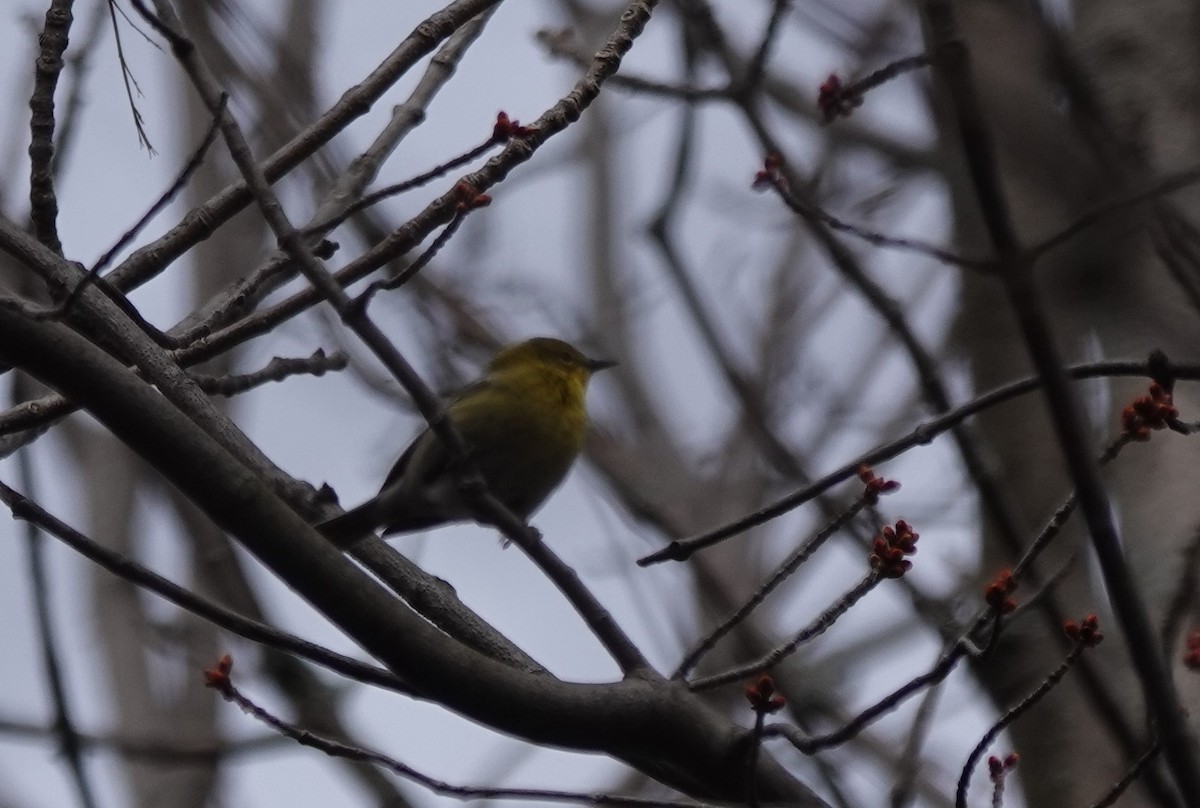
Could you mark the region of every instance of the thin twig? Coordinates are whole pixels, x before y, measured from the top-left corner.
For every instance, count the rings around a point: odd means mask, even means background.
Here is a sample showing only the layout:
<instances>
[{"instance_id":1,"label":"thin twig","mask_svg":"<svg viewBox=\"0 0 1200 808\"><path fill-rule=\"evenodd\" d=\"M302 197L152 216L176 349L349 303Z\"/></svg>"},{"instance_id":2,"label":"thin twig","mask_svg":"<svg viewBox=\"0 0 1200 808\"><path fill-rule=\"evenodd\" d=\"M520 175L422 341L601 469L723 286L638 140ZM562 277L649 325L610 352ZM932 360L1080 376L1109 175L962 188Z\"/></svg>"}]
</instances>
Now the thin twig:
<instances>
[{"instance_id":1,"label":"thin twig","mask_svg":"<svg viewBox=\"0 0 1200 808\"><path fill-rule=\"evenodd\" d=\"M390 278L373 282L353 301L353 306L365 308L379 291L392 290L404 285L431 261L449 241L462 225L470 209L462 205L451 220L427 248L414 260Z\"/></svg>"},{"instance_id":2,"label":"thin twig","mask_svg":"<svg viewBox=\"0 0 1200 808\"><path fill-rule=\"evenodd\" d=\"M826 123L831 123L835 118L848 116L851 110L860 105L865 94L902 74L927 67L932 62L927 54L919 54L898 59L849 84L842 85L835 73L822 87L818 100L818 105L823 111Z\"/></svg>"},{"instance_id":3,"label":"thin twig","mask_svg":"<svg viewBox=\"0 0 1200 808\"><path fill-rule=\"evenodd\" d=\"M771 13L754 53L747 63L745 74L740 80L738 90L739 94L749 95L758 90L764 75L771 51L781 33L783 19L791 5L791 0L774 0Z\"/></svg>"},{"instance_id":4,"label":"thin twig","mask_svg":"<svg viewBox=\"0 0 1200 808\"><path fill-rule=\"evenodd\" d=\"M464 786L452 784L425 774L398 760L382 753L340 742L282 720L250 699L234 686L225 669L224 674L219 668L205 673L211 686L248 715L298 744L312 748L331 756L374 764L425 787L434 793L465 800L510 799L618 806L622 808L730 808L726 805L685 800L660 799L540 789L507 788L491 786Z\"/></svg>"},{"instance_id":5,"label":"thin twig","mask_svg":"<svg viewBox=\"0 0 1200 808\"><path fill-rule=\"evenodd\" d=\"M852 738L876 719L896 708L910 696L927 686L939 684L951 673L960 660L970 655L980 655L988 651L1000 627L994 609L986 605L975 616L926 673L918 675L858 714L839 729L820 736L805 736L796 729L773 725L767 732L784 736L803 753L810 754L820 749L839 745ZM1073 512L1076 495L1072 492L1018 559L1011 572L1012 578L1018 581L1024 576ZM1101 454L1099 460L1102 464L1111 462L1130 441L1123 435L1111 443ZM988 645L979 650L972 639L991 626L992 631Z\"/></svg>"},{"instance_id":6,"label":"thin twig","mask_svg":"<svg viewBox=\"0 0 1200 808\"><path fill-rule=\"evenodd\" d=\"M800 197L780 175L772 176L772 167L768 167L760 175L759 185L764 181L774 188L787 207L807 221L820 224L832 230L853 236L873 246L910 252L931 258L941 263L965 269L975 270L984 273L993 273L996 269L995 260L965 257L932 243L919 240L888 235L836 217L817 205Z\"/></svg>"},{"instance_id":7,"label":"thin twig","mask_svg":"<svg viewBox=\"0 0 1200 808\"><path fill-rule=\"evenodd\" d=\"M207 763L278 747L287 740L274 733L246 739L220 739L214 743L183 744L176 736L153 737L118 734L99 734L79 732L80 743L87 749L119 752L124 757L150 761ZM0 718L0 735L21 739L38 739L56 736L57 728L31 722Z\"/></svg>"},{"instance_id":8,"label":"thin twig","mask_svg":"<svg viewBox=\"0 0 1200 808\"><path fill-rule=\"evenodd\" d=\"M346 218L344 211L378 175L383 164L410 133L427 118L427 109L440 90L446 85L470 45L476 41L494 12L494 7L483 12L460 27L434 54L416 86L405 101L395 107L389 120L369 146L352 160L321 201L316 211L304 228L305 234L315 242L329 231L316 229L317 223L328 222L330 227ZM237 315L253 309L269 292L277 288L293 275L292 263L285 253L275 252L258 265L247 277L238 279L207 304L203 315L190 315L170 330L176 344L169 347L180 348L212 333L214 329L228 325Z\"/></svg>"},{"instance_id":9,"label":"thin twig","mask_svg":"<svg viewBox=\"0 0 1200 808\"><path fill-rule=\"evenodd\" d=\"M310 375L319 377L330 371L344 370L348 362L346 355L340 351L327 355L323 349L318 349L308 358L292 358L274 357L265 367L252 373L217 376L195 373L190 374L193 379L207 393L229 397L243 393L270 382L280 382L295 375Z\"/></svg>"},{"instance_id":10,"label":"thin twig","mask_svg":"<svg viewBox=\"0 0 1200 808\"><path fill-rule=\"evenodd\" d=\"M101 255L62 303L49 312L49 316L59 317L68 315L72 307L89 285L95 282L119 252L132 242L153 219L172 202L203 163L205 156L219 134L218 121L228 102L228 97L224 96L219 113L214 116L205 135L175 179L133 226L123 233L113 245ZM109 297L117 297L120 293L113 293Z\"/></svg>"},{"instance_id":11,"label":"thin twig","mask_svg":"<svg viewBox=\"0 0 1200 808\"><path fill-rule=\"evenodd\" d=\"M640 93L692 102L709 101L732 101L733 92L730 87L697 87L689 85L676 85L623 72L609 79L613 87ZM569 29L562 30L540 29L535 36L551 56L567 59L578 66L585 67L591 59L591 54L587 52L575 41L574 32Z\"/></svg>"},{"instance_id":12,"label":"thin twig","mask_svg":"<svg viewBox=\"0 0 1200 808\"><path fill-rule=\"evenodd\" d=\"M804 487L733 522L694 537L672 541L664 548L637 560L639 565L645 566L670 560L683 561L699 550L728 539L802 505L836 485L854 476L861 465L876 467L916 446L929 444L936 437L967 418L1040 388L1039 378L1033 377L1009 384L979 396L963 405L918 425L906 436L882 445ZM1067 368L1068 375L1075 380L1111 376L1152 376L1156 368L1151 362L1131 362L1118 360L1077 365ZM1181 379L1200 380L1200 367L1172 366L1172 371ZM4 419L0 414L0 426Z\"/></svg>"},{"instance_id":13,"label":"thin twig","mask_svg":"<svg viewBox=\"0 0 1200 808\"><path fill-rule=\"evenodd\" d=\"M864 710L840 728L824 735L810 736L803 734L799 729L787 724L773 724L766 727L765 734L783 737L803 754L812 754L822 749L838 746L854 737L864 728L882 715L896 708L910 696L928 686L940 683L953 671L958 661L967 654L967 644L960 640L941 656L930 670L911 679L884 698Z\"/></svg>"},{"instance_id":14,"label":"thin twig","mask_svg":"<svg viewBox=\"0 0 1200 808\"><path fill-rule=\"evenodd\" d=\"M922 769L920 764L921 750L932 726L932 720L942 689L939 685L933 685L928 689L920 703L906 738L903 749L894 768L897 778L890 792L890 808L903 808L912 798L917 776Z\"/></svg>"},{"instance_id":15,"label":"thin twig","mask_svg":"<svg viewBox=\"0 0 1200 808\"><path fill-rule=\"evenodd\" d=\"M277 180L305 161L359 117L368 113L373 105L413 66L432 52L437 45L478 15L498 5L502 0L455 0L422 21L362 82L343 93L336 103L308 127L263 161L262 170L271 182ZM232 184L207 202L189 213L181 223L161 238L139 249L114 270L109 278L117 288L127 292L152 278L252 202L253 198L246 183L241 181Z\"/></svg>"},{"instance_id":16,"label":"thin twig","mask_svg":"<svg viewBox=\"0 0 1200 808\"><path fill-rule=\"evenodd\" d=\"M375 685L406 694L413 694L413 690L388 670L372 666L322 647L268 625L247 618L223 606L183 588L132 560L101 545L50 514L33 501L0 482L0 498L17 518L26 520L54 536L85 557L122 578L226 630L257 643L290 653L354 680Z\"/></svg>"},{"instance_id":17,"label":"thin twig","mask_svg":"<svg viewBox=\"0 0 1200 808\"><path fill-rule=\"evenodd\" d=\"M54 707L54 729L59 741L59 748L69 768L83 808L96 808L95 793L87 774L83 757L83 745L73 719L60 660L60 653L50 607L50 589L45 562L44 539L37 524L30 522L25 525L29 559L29 572L34 601L36 622L42 653L43 664ZM18 472L26 488L32 490L34 479L28 447L17 454Z\"/></svg>"},{"instance_id":18,"label":"thin twig","mask_svg":"<svg viewBox=\"0 0 1200 808\"><path fill-rule=\"evenodd\" d=\"M970 753L960 775L956 789L956 808L966 808L966 797L971 777L977 764L990 745L1002 731L1035 705L1056 686L1071 668L1080 655L1087 646L1080 642L1075 645L1061 664L1043 680L1035 690L1028 695L1017 705L1009 710L986 731L981 739Z\"/></svg>"},{"instance_id":19,"label":"thin twig","mask_svg":"<svg viewBox=\"0 0 1200 808\"><path fill-rule=\"evenodd\" d=\"M685 265L674 235L674 222L689 185L695 138L695 110L690 107L685 110L680 124L670 182L660 206L648 225L648 231L662 255L664 266L703 342L730 389L738 399L744 413L747 431L758 444L765 458L782 473L793 479L806 477L793 453L772 427L761 393L755 390L744 372L739 369L724 340L720 338L716 322ZM695 72L694 65L689 59L685 75L690 79Z\"/></svg>"},{"instance_id":20,"label":"thin twig","mask_svg":"<svg viewBox=\"0 0 1200 808\"><path fill-rule=\"evenodd\" d=\"M1200 167L1195 167L1164 177L1144 189L1119 198L1100 203L1080 216L1057 232L1025 250L1024 255L1028 261L1036 261L1049 252L1061 246L1089 228L1118 213L1123 213L1143 203L1156 200L1200 182Z\"/></svg>"},{"instance_id":21,"label":"thin twig","mask_svg":"<svg viewBox=\"0 0 1200 808\"><path fill-rule=\"evenodd\" d=\"M755 711L755 723L750 741L750 748L747 763L747 805L751 808L758 808L759 802L756 779L753 775L757 768L762 742L766 713L760 710Z\"/></svg>"},{"instance_id":22,"label":"thin twig","mask_svg":"<svg viewBox=\"0 0 1200 808\"><path fill-rule=\"evenodd\" d=\"M1120 797L1137 779L1157 757L1161 751L1161 745L1156 737L1146 750L1129 768L1126 772L1109 790L1102 798L1093 804L1090 808L1110 808Z\"/></svg>"},{"instance_id":23,"label":"thin twig","mask_svg":"<svg viewBox=\"0 0 1200 808\"><path fill-rule=\"evenodd\" d=\"M471 162L503 142L494 137L483 143L412 178L383 188L366 195L348 206L335 216L319 220L305 227L304 232L308 234L317 232L324 233L342 223L353 215L377 204L382 201L425 185L459 167Z\"/></svg>"},{"instance_id":24,"label":"thin twig","mask_svg":"<svg viewBox=\"0 0 1200 808\"><path fill-rule=\"evenodd\" d=\"M157 153L146 132L143 118L135 100L135 96L141 96L141 90L134 76L124 53L117 13L119 12L123 18L128 19L123 10L120 9L115 0L107 0L110 19L125 91L139 143L144 146L151 155Z\"/></svg>"},{"instance_id":25,"label":"thin twig","mask_svg":"<svg viewBox=\"0 0 1200 808\"><path fill-rule=\"evenodd\" d=\"M774 155L756 181L771 183L794 209L800 213L829 255L834 265L863 296L900 342L912 361L924 396L938 413L951 409L949 394L934 361L914 333L903 310L862 268L846 248L832 237L828 230L837 228L858 235L871 243L917 249L944 260L953 254L928 244L885 236L848 225L832 217L791 189L804 187L788 172L786 162L778 158L781 148L768 129L763 116L751 98L740 96L738 105L768 154ZM985 460L983 452L969 426L954 426L952 433L968 473L977 488L986 513L996 526L999 537L1014 556L1019 553L1021 528L1015 510ZM922 68L930 62L926 54L888 65L862 82L860 92L906 70ZM1101 713L1120 721L1109 707L1113 699L1085 660L1082 676L1089 693L1097 703ZM1040 614L1053 626L1061 625L1063 614L1055 602L1047 601L1047 608ZM719 43L723 38L712 13L700 14L711 34L710 39ZM729 49L722 48L720 54L732 76L733 66ZM997 265L994 261L975 264L975 269L994 271ZM1117 732L1128 738L1118 725Z\"/></svg>"},{"instance_id":26,"label":"thin twig","mask_svg":"<svg viewBox=\"0 0 1200 808\"><path fill-rule=\"evenodd\" d=\"M841 275L858 291L903 347L916 373L921 393L935 411L941 414L951 409L950 393L941 377L937 363L918 337L909 322L905 309L865 271L861 264L818 223L806 220ZM969 425L955 425L951 433L968 474L978 491L986 513L993 521L1000 539L1008 551L1015 555L1020 548L1020 524L1014 508L1005 496L1001 485L985 460L984 452ZM744 113L750 118L764 145L776 149L761 118L754 110L747 108ZM799 203L806 202L790 190L788 181L776 182L782 193Z\"/></svg>"},{"instance_id":27,"label":"thin twig","mask_svg":"<svg viewBox=\"0 0 1200 808\"><path fill-rule=\"evenodd\" d=\"M674 672L671 678L683 678L693 669L705 653L713 649L718 641L741 622L808 559L830 537L848 523L867 506L867 497L862 497L821 529L808 541L804 543L783 562L776 569L750 598L731 615L700 640L684 657Z\"/></svg>"},{"instance_id":28,"label":"thin twig","mask_svg":"<svg viewBox=\"0 0 1200 808\"><path fill-rule=\"evenodd\" d=\"M769 669L801 646L825 632L856 603L884 579L873 570L807 626L796 634L788 641L778 646L754 661L720 673L690 681L688 685L692 691L699 692L746 679Z\"/></svg>"}]
</instances>

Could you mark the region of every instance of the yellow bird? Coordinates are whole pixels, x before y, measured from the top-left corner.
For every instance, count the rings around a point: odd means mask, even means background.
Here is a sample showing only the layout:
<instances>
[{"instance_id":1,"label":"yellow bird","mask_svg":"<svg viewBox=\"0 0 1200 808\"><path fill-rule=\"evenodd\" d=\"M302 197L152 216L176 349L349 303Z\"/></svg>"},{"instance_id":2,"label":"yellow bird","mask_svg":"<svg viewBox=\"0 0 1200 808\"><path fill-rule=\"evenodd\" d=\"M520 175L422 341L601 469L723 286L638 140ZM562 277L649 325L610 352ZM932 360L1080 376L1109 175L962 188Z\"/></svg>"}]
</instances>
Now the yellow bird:
<instances>
[{"instance_id":1,"label":"yellow bird","mask_svg":"<svg viewBox=\"0 0 1200 808\"><path fill-rule=\"evenodd\" d=\"M567 342L545 337L532 339L503 349L491 359L482 378L465 388L447 407L447 416L465 442L490 491L517 516L526 520L561 482L583 448L587 424L585 397L587 383L595 372L615 365L611 361L590 359ZM385 536L473 518L459 490L459 466L438 436L427 427L406 449L387 476L379 493L367 502L317 526L320 532L340 547L348 547L382 527Z\"/></svg>"}]
</instances>

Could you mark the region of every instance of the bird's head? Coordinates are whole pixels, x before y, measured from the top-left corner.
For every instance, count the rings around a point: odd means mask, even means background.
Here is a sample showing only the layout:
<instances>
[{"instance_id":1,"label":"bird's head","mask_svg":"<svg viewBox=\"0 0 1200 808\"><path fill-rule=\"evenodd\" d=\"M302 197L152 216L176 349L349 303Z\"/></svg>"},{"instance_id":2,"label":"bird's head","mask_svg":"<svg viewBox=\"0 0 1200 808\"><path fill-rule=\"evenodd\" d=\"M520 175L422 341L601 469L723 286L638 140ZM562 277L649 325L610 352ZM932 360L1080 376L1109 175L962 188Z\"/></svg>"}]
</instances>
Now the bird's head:
<instances>
[{"instance_id":1,"label":"bird's head","mask_svg":"<svg viewBox=\"0 0 1200 808\"><path fill-rule=\"evenodd\" d=\"M616 362L589 358L569 343L554 338L538 337L508 347L500 351L488 364L488 375L502 375L533 372L550 376L563 376L585 383L593 373L614 366Z\"/></svg>"}]
</instances>

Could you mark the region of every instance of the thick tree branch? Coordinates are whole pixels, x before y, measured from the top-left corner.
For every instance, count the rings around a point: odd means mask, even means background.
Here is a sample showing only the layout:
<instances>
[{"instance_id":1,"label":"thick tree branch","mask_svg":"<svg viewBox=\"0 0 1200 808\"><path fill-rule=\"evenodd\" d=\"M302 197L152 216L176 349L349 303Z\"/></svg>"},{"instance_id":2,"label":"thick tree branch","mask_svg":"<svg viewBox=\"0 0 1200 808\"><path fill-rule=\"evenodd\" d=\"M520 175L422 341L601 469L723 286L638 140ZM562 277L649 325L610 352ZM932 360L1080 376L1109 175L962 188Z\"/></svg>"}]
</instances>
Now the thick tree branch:
<instances>
[{"instance_id":1,"label":"thick tree branch","mask_svg":"<svg viewBox=\"0 0 1200 808\"><path fill-rule=\"evenodd\" d=\"M485 657L450 639L398 601L327 543L256 475L165 398L111 356L60 324L34 322L7 308L0 308L0 360L21 367L82 405L165 476L286 583L387 666L435 700L482 723L538 743L610 753L683 790L700 797L732 799L744 794L746 731L729 723L676 683L635 678L612 684L573 684L523 672ZM822 806L822 802L768 758L761 758L756 772L759 794L766 800L785 800L801 806Z\"/></svg>"}]
</instances>

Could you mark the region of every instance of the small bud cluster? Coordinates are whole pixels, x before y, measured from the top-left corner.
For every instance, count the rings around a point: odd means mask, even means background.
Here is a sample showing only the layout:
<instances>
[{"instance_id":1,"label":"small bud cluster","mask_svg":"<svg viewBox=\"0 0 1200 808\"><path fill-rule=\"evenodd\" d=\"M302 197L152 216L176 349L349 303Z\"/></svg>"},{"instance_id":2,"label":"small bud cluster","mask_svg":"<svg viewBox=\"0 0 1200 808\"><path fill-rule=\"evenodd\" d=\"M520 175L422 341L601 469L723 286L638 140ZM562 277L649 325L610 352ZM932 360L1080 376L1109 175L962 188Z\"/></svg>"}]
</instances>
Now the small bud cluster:
<instances>
[{"instance_id":1,"label":"small bud cluster","mask_svg":"<svg viewBox=\"0 0 1200 808\"><path fill-rule=\"evenodd\" d=\"M1017 605L1015 600L1010 597L1017 588L1017 583L1010 570L1004 569L987 586L984 593L985 601L992 610L1001 615L1009 614L1015 610Z\"/></svg>"},{"instance_id":2,"label":"small bud cluster","mask_svg":"<svg viewBox=\"0 0 1200 808\"><path fill-rule=\"evenodd\" d=\"M776 692L773 680L769 675L763 674L757 680L746 686L745 694L753 710L757 713L763 715L774 713L782 709L786 702L785 698Z\"/></svg>"},{"instance_id":3,"label":"small bud cluster","mask_svg":"<svg viewBox=\"0 0 1200 808\"><path fill-rule=\"evenodd\" d=\"M824 117L825 123L829 123L840 117L847 117L863 103L863 96L858 92L845 86L839 76L831 73L819 88L817 104Z\"/></svg>"},{"instance_id":4,"label":"small bud cluster","mask_svg":"<svg viewBox=\"0 0 1200 808\"><path fill-rule=\"evenodd\" d=\"M993 783L998 783L1002 781L1008 772L1012 771L1019 764L1019 755L1015 753L1011 753L1002 759L997 756L989 756L988 760L989 776Z\"/></svg>"},{"instance_id":5,"label":"small bud cluster","mask_svg":"<svg viewBox=\"0 0 1200 808\"><path fill-rule=\"evenodd\" d=\"M224 654L218 661L214 667L203 672L205 686L216 690L226 696L232 688L231 674L232 666L232 657L228 654Z\"/></svg>"},{"instance_id":6,"label":"small bud cluster","mask_svg":"<svg viewBox=\"0 0 1200 808\"><path fill-rule=\"evenodd\" d=\"M780 170L782 165L782 158L777 153L770 153L764 159L763 168L756 172L752 185L752 190L764 191L770 188L784 188L786 184Z\"/></svg>"},{"instance_id":7,"label":"small bud cluster","mask_svg":"<svg viewBox=\"0 0 1200 808\"><path fill-rule=\"evenodd\" d=\"M877 504L880 496L886 494L890 494L900 489L900 482L877 477L868 465L863 464L858 467L857 472L859 478L864 484L866 489L862 499L871 506Z\"/></svg>"},{"instance_id":8,"label":"small bud cluster","mask_svg":"<svg viewBox=\"0 0 1200 808\"><path fill-rule=\"evenodd\" d=\"M1088 614L1081 623L1077 623L1073 620L1069 620L1064 623L1063 629L1067 636L1084 647L1094 647L1102 642L1104 635L1098 631L1098 617L1094 614Z\"/></svg>"},{"instance_id":9,"label":"small bud cluster","mask_svg":"<svg viewBox=\"0 0 1200 808\"><path fill-rule=\"evenodd\" d=\"M490 196L481 192L473 185L465 181L460 181L455 187L455 192L459 199L456 210L461 214L489 205L492 200Z\"/></svg>"},{"instance_id":10,"label":"small bud cluster","mask_svg":"<svg viewBox=\"0 0 1200 808\"><path fill-rule=\"evenodd\" d=\"M524 137L534 132L531 127L521 125L518 120L512 119L504 112L500 111L497 115L491 139L493 143L502 143L514 137Z\"/></svg>"},{"instance_id":11,"label":"small bud cluster","mask_svg":"<svg viewBox=\"0 0 1200 808\"><path fill-rule=\"evenodd\" d=\"M1122 413L1122 427L1124 432L1136 440L1143 441L1149 440L1151 431L1166 428L1170 423L1178 418L1179 412L1173 403L1171 391L1154 381L1149 388L1148 394L1137 397L1131 404L1125 407Z\"/></svg>"},{"instance_id":12,"label":"small bud cluster","mask_svg":"<svg viewBox=\"0 0 1200 808\"><path fill-rule=\"evenodd\" d=\"M873 542L872 552L869 558L871 567L885 578L901 578L913 565L906 557L915 554L918 535L906 521L898 520L894 528L885 526Z\"/></svg>"}]
</instances>

